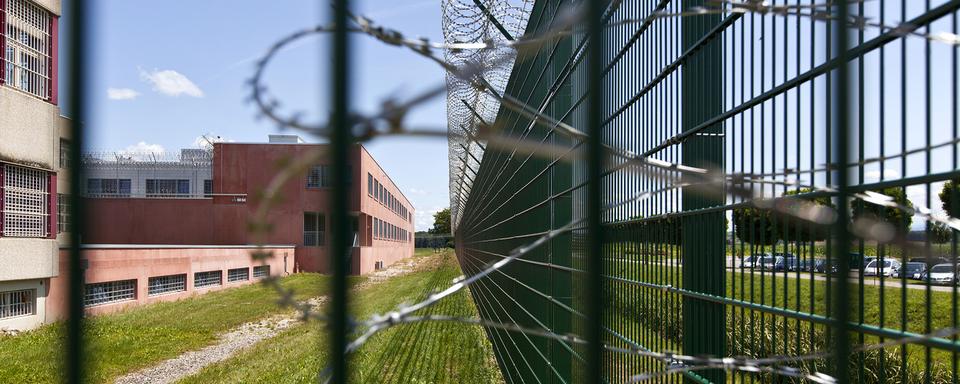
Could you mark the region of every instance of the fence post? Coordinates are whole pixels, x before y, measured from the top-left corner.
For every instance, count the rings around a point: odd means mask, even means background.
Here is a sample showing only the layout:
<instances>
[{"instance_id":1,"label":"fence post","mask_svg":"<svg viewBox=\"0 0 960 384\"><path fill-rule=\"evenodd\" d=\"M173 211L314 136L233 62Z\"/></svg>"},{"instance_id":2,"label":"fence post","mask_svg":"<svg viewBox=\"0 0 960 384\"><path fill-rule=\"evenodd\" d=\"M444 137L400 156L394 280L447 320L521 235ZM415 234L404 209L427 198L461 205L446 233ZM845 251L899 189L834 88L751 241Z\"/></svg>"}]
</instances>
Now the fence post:
<instances>
[{"instance_id":1,"label":"fence post","mask_svg":"<svg viewBox=\"0 0 960 384\"><path fill-rule=\"evenodd\" d=\"M720 296L725 295L725 212L713 212L704 214L684 215L681 219L682 284L685 289ZM723 82L721 40L715 39L705 45L682 65L682 81L682 129L686 131L723 112L722 86ZM726 325L724 305L683 297L683 350L684 354L723 356L725 352ZM685 165L697 167L723 168L723 135L722 124L719 123L689 138L682 145L682 161ZM719 14L681 18L681 50L686 51L721 22ZM709 197L684 187L681 198L682 210L687 211L724 204L723 197ZM703 378L715 383L724 383L727 375L721 370L712 370L699 373ZM704 0L683 0L682 9L708 5Z\"/></svg>"}]
</instances>

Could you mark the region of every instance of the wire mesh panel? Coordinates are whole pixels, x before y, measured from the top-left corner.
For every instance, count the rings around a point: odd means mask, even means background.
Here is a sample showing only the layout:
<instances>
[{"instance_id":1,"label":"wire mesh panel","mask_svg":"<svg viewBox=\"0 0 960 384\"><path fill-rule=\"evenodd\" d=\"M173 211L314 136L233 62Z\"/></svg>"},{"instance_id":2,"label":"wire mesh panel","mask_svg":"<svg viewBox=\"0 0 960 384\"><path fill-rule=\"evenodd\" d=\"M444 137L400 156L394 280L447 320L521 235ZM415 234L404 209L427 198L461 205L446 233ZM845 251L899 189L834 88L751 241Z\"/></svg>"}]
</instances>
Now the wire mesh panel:
<instances>
[{"instance_id":1,"label":"wire mesh panel","mask_svg":"<svg viewBox=\"0 0 960 384\"><path fill-rule=\"evenodd\" d=\"M4 12L5 28L0 33L5 40L3 58L0 63L3 63L4 82L12 87L43 99L50 98L51 86L50 82L52 65L51 56L52 44L51 36L52 16L48 11L27 0L2 0L6 3L0 11Z\"/></svg>"},{"instance_id":2,"label":"wire mesh panel","mask_svg":"<svg viewBox=\"0 0 960 384\"><path fill-rule=\"evenodd\" d=\"M116 281L88 284L86 285L85 294L84 305L88 307L113 303L132 300L136 299L136 280L124 280L122 281Z\"/></svg>"},{"instance_id":3,"label":"wire mesh panel","mask_svg":"<svg viewBox=\"0 0 960 384\"><path fill-rule=\"evenodd\" d=\"M5 164L0 164L0 169L3 173L2 196L3 201L1 214L3 222L2 231L3 236L18 237L46 237L49 232L48 224L49 210L49 173L41 170Z\"/></svg>"},{"instance_id":4,"label":"wire mesh panel","mask_svg":"<svg viewBox=\"0 0 960 384\"><path fill-rule=\"evenodd\" d=\"M216 286L222 285L222 271L217 271L195 272L194 275L194 287L198 288Z\"/></svg>"},{"instance_id":5,"label":"wire mesh panel","mask_svg":"<svg viewBox=\"0 0 960 384\"><path fill-rule=\"evenodd\" d=\"M956 382L958 374L956 229L958 161L957 1L907 1L851 2L849 6L803 1L649 1L604 3L602 45L593 47L583 18L545 43L524 46L512 66L495 119L477 115L469 127L451 126L451 131L480 132L471 144L485 150L464 167L470 151L461 150L455 165L472 170L451 173L458 257L468 275L505 262L470 288L482 316L491 322L515 324L528 332L486 328L507 382L601 382L590 374L583 339L533 337L532 333L588 335L591 304L602 302L602 379L612 381L779 382L783 377L808 378L820 373L851 382ZM581 9L573 2L539 2L534 4L524 37L548 35ZM587 247L598 233L588 231L591 173L587 143L599 138L604 155L600 172L602 248ZM589 291L588 278L601 259L601 291ZM590 97L601 97L602 119L592 120ZM601 64L590 63L590 50L600 50ZM600 67L601 88L590 82ZM743 359L709 360L734 355Z\"/></svg>"},{"instance_id":6,"label":"wire mesh panel","mask_svg":"<svg viewBox=\"0 0 960 384\"><path fill-rule=\"evenodd\" d=\"M249 268L237 268L228 270L227 281L230 282L245 281L249 280Z\"/></svg>"},{"instance_id":7,"label":"wire mesh panel","mask_svg":"<svg viewBox=\"0 0 960 384\"><path fill-rule=\"evenodd\" d=\"M172 293L186 291L186 274L179 274L177 275L172 275L152 277L148 278L148 296L155 296Z\"/></svg>"}]
</instances>

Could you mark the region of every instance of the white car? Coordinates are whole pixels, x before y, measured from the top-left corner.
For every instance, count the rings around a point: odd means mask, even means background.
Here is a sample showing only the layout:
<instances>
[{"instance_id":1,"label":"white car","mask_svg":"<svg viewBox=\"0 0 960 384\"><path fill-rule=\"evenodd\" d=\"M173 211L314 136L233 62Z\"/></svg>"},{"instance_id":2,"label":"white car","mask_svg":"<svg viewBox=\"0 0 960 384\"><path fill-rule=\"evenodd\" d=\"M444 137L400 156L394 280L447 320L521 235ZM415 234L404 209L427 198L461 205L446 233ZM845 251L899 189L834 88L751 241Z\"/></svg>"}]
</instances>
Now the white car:
<instances>
[{"instance_id":1,"label":"white car","mask_svg":"<svg viewBox=\"0 0 960 384\"><path fill-rule=\"evenodd\" d=\"M882 266L880 266L881 260L873 260L868 263L862 272L866 276L878 276L880 275L888 277L893 277L898 275L901 268L901 262L894 260L882 260Z\"/></svg>"},{"instance_id":2,"label":"white car","mask_svg":"<svg viewBox=\"0 0 960 384\"><path fill-rule=\"evenodd\" d=\"M955 276L957 268L954 264L937 264L930 269L926 276L931 284L951 284L955 283Z\"/></svg>"}]
</instances>

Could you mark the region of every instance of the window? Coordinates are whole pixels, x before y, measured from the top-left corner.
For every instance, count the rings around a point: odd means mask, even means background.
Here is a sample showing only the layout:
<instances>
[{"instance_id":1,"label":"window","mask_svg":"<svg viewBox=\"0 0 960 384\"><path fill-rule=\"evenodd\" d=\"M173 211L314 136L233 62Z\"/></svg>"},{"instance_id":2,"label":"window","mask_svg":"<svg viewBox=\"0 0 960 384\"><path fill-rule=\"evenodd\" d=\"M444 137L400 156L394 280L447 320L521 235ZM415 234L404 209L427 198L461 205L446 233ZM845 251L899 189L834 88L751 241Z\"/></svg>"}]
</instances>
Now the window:
<instances>
[{"instance_id":1,"label":"window","mask_svg":"<svg viewBox=\"0 0 960 384\"><path fill-rule=\"evenodd\" d=\"M203 181L203 193L206 198L212 197L213 191L212 180L206 179L204 180Z\"/></svg>"},{"instance_id":2,"label":"window","mask_svg":"<svg viewBox=\"0 0 960 384\"><path fill-rule=\"evenodd\" d=\"M57 203L57 213L58 233L70 232L70 206L69 195L63 194L58 194Z\"/></svg>"},{"instance_id":3,"label":"window","mask_svg":"<svg viewBox=\"0 0 960 384\"><path fill-rule=\"evenodd\" d=\"M186 291L186 274L181 274L177 275L171 275L155 277L150 277L148 280L148 296L157 296L159 295Z\"/></svg>"},{"instance_id":4,"label":"window","mask_svg":"<svg viewBox=\"0 0 960 384\"><path fill-rule=\"evenodd\" d=\"M0 292L0 319L24 316L34 315L36 307L36 289L25 289L23 290Z\"/></svg>"},{"instance_id":5,"label":"window","mask_svg":"<svg viewBox=\"0 0 960 384\"><path fill-rule=\"evenodd\" d=\"M136 296L136 280L125 280L121 281L117 281L89 284L86 285L85 294L85 306L89 307L106 304L125 301L134 300Z\"/></svg>"},{"instance_id":6,"label":"window","mask_svg":"<svg viewBox=\"0 0 960 384\"><path fill-rule=\"evenodd\" d=\"M171 195L190 195L190 181L186 179L146 179L146 193L148 197L159 197Z\"/></svg>"},{"instance_id":7,"label":"window","mask_svg":"<svg viewBox=\"0 0 960 384\"><path fill-rule=\"evenodd\" d=\"M130 179L100 179L92 178L87 180L87 196L92 197L129 197L131 192L131 183Z\"/></svg>"},{"instance_id":8,"label":"window","mask_svg":"<svg viewBox=\"0 0 960 384\"><path fill-rule=\"evenodd\" d=\"M379 181L375 179L374 182L374 196L375 200L379 201L380 199L379 195L380 187Z\"/></svg>"},{"instance_id":9,"label":"window","mask_svg":"<svg viewBox=\"0 0 960 384\"><path fill-rule=\"evenodd\" d=\"M194 272L194 287L198 288L214 286L218 286L222 284L222 271L216 270L218 271Z\"/></svg>"},{"instance_id":10,"label":"window","mask_svg":"<svg viewBox=\"0 0 960 384\"><path fill-rule=\"evenodd\" d=\"M254 266L253 269L253 277L256 278L264 278L269 276L270 272L270 266L268 265L262 265L258 266Z\"/></svg>"},{"instance_id":11,"label":"window","mask_svg":"<svg viewBox=\"0 0 960 384\"><path fill-rule=\"evenodd\" d=\"M304 246L321 246L325 245L325 217L322 213L310 212L304 212L304 217L303 236Z\"/></svg>"},{"instance_id":12,"label":"window","mask_svg":"<svg viewBox=\"0 0 960 384\"><path fill-rule=\"evenodd\" d=\"M69 168L70 160L70 141L65 139L60 139L59 144L59 165L61 169Z\"/></svg>"},{"instance_id":13,"label":"window","mask_svg":"<svg viewBox=\"0 0 960 384\"><path fill-rule=\"evenodd\" d=\"M372 196L373 194L373 186L374 188L373 179L374 181L372 174L368 173L368 178L367 182L368 190L368 196Z\"/></svg>"},{"instance_id":14,"label":"window","mask_svg":"<svg viewBox=\"0 0 960 384\"><path fill-rule=\"evenodd\" d=\"M14 237L46 237L49 232L48 224L49 216L49 201L51 197L48 192L49 185L49 174L45 171L5 164L0 166L3 176L2 192L3 206L2 216L3 230L2 235Z\"/></svg>"},{"instance_id":15,"label":"window","mask_svg":"<svg viewBox=\"0 0 960 384\"><path fill-rule=\"evenodd\" d=\"M308 171L307 178L307 188L322 188L322 183L323 178L322 176L323 170L322 166L314 166Z\"/></svg>"},{"instance_id":16,"label":"window","mask_svg":"<svg viewBox=\"0 0 960 384\"><path fill-rule=\"evenodd\" d=\"M380 231L380 223L379 219L375 218L374 219L374 227L373 231L375 239L380 237L379 229Z\"/></svg>"},{"instance_id":17,"label":"window","mask_svg":"<svg viewBox=\"0 0 960 384\"><path fill-rule=\"evenodd\" d=\"M51 100L52 94L51 72L53 63L51 59L52 43L54 36L50 36L54 19L49 12L27 0L0 0L6 2L5 9L5 30L0 30L5 43L3 78L6 84L14 88L18 89L45 100Z\"/></svg>"},{"instance_id":18,"label":"window","mask_svg":"<svg viewBox=\"0 0 960 384\"><path fill-rule=\"evenodd\" d=\"M228 274L227 281L229 282L244 281L249 280L249 268L238 268L234 269L229 269Z\"/></svg>"}]
</instances>

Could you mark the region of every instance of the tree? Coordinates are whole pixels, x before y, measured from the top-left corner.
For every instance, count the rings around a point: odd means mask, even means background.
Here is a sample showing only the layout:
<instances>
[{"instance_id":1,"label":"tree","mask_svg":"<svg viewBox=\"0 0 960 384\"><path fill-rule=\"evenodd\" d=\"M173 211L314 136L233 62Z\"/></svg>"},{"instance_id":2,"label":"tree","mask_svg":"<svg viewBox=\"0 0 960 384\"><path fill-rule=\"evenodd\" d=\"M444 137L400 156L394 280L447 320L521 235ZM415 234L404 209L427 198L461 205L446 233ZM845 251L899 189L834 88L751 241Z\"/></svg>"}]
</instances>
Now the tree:
<instances>
[{"instance_id":1,"label":"tree","mask_svg":"<svg viewBox=\"0 0 960 384\"><path fill-rule=\"evenodd\" d=\"M793 216L787 215L776 215L780 218L777 222L777 232L780 234L779 239L789 242L800 241L798 242L820 241L825 240L828 234L828 230L819 226ZM811 197L800 197L799 199L811 202L817 205L835 208L829 196ZM801 188L799 189L785 192L782 196L789 196L800 195L813 192L813 188Z\"/></svg>"},{"instance_id":2,"label":"tree","mask_svg":"<svg viewBox=\"0 0 960 384\"><path fill-rule=\"evenodd\" d=\"M868 218L883 221L892 224L901 235L905 235L909 230L912 223L912 215L901 209L883 206L875 204L858 199L854 201L852 217L855 220L862 218ZM899 187L888 187L874 192L891 197L897 203L903 206L912 208L913 204L907 197L903 188Z\"/></svg>"},{"instance_id":3,"label":"tree","mask_svg":"<svg viewBox=\"0 0 960 384\"><path fill-rule=\"evenodd\" d=\"M960 179L954 179L946 182L940 192L939 197L942 203L942 207L947 214L952 217L956 217L960 216L960 194L956 194L960 188ZM956 203L952 202L954 198L958 199Z\"/></svg>"},{"instance_id":4,"label":"tree","mask_svg":"<svg viewBox=\"0 0 960 384\"><path fill-rule=\"evenodd\" d=\"M950 241L951 237L951 229L945 225L941 223L937 222L932 222L928 221L927 224L929 232L929 238L931 242L940 244Z\"/></svg>"},{"instance_id":5,"label":"tree","mask_svg":"<svg viewBox=\"0 0 960 384\"><path fill-rule=\"evenodd\" d=\"M434 214L434 223L433 228L430 229L429 233L434 234L450 234L452 230L451 221L450 208L446 208Z\"/></svg>"},{"instance_id":6,"label":"tree","mask_svg":"<svg viewBox=\"0 0 960 384\"><path fill-rule=\"evenodd\" d=\"M748 208L738 208L733 211L734 230L737 237L742 241L757 245L770 245L775 243L779 238L774 229L774 221L769 210L750 207Z\"/></svg>"}]
</instances>

